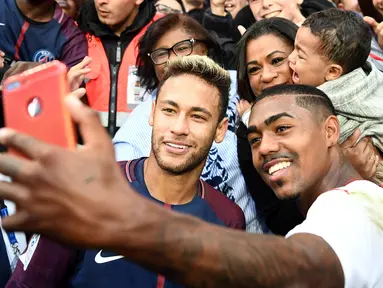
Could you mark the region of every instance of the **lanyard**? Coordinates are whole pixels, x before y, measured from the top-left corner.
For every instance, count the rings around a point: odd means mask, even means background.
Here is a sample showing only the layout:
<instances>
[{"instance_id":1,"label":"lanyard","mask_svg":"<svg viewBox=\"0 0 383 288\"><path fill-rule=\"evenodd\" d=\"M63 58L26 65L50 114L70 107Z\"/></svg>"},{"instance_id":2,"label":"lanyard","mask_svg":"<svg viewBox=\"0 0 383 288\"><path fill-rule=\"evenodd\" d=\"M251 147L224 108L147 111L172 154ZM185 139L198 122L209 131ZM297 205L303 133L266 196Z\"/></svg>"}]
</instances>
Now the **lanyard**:
<instances>
[{"instance_id":1,"label":"lanyard","mask_svg":"<svg viewBox=\"0 0 383 288\"><path fill-rule=\"evenodd\" d=\"M370 57L376 60L383 62L383 59L380 57L374 54L370 53Z\"/></svg>"},{"instance_id":2,"label":"lanyard","mask_svg":"<svg viewBox=\"0 0 383 288\"><path fill-rule=\"evenodd\" d=\"M20 255L19 244L17 240L14 232L11 232L7 231L6 233L9 241L13 250L14 255L17 257L21 256ZM3 219L9 216L8 211L8 209L3 200L1 200L1 207L0 214L2 219Z\"/></svg>"}]
</instances>

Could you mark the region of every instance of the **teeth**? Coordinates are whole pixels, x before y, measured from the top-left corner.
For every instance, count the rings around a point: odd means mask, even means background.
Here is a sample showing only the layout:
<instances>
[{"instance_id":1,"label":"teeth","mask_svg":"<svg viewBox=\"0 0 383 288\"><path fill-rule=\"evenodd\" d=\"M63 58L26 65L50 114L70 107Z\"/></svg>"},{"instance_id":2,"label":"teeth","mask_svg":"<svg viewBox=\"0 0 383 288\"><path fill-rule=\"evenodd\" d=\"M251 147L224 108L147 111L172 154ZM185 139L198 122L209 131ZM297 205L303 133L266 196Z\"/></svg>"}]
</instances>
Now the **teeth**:
<instances>
[{"instance_id":1,"label":"teeth","mask_svg":"<svg viewBox=\"0 0 383 288\"><path fill-rule=\"evenodd\" d=\"M293 163L289 162L285 161L287 162L281 162L272 166L269 170L268 173L271 175L276 172L282 169L284 169L288 167Z\"/></svg>"},{"instance_id":2,"label":"teeth","mask_svg":"<svg viewBox=\"0 0 383 288\"><path fill-rule=\"evenodd\" d=\"M184 146L170 143L166 143L166 145L167 145L174 148L181 149L186 149L187 147L188 146Z\"/></svg>"},{"instance_id":3,"label":"teeth","mask_svg":"<svg viewBox=\"0 0 383 288\"><path fill-rule=\"evenodd\" d=\"M267 19L274 17L275 17L280 14L280 11L276 11L272 12L268 14L267 14L263 17Z\"/></svg>"}]
</instances>

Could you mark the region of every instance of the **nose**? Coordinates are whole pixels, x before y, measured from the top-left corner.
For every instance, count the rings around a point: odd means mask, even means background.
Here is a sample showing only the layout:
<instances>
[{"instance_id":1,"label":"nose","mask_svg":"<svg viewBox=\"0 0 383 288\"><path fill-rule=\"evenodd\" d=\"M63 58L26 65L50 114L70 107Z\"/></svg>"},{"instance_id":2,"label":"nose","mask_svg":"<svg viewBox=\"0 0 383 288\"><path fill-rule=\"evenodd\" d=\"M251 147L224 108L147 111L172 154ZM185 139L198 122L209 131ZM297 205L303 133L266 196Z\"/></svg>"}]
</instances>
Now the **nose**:
<instances>
[{"instance_id":1,"label":"nose","mask_svg":"<svg viewBox=\"0 0 383 288\"><path fill-rule=\"evenodd\" d=\"M294 49L292 53L288 56L288 61L293 64L297 63L296 62L296 50Z\"/></svg>"},{"instance_id":2,"label":"nose","mask_svg":"<svg viewBox=\"0 0 383 288\"><path fill-rule=\"evenodd\" d=\"M267 65L265 65L262 72L261 77L261 81L265 83L269 83L273 81L274 79L278 77L278 74L275 68L271 66Z\"/></svg>"},{"instance_id":3,"label":"nose","mask_svg":"<svg viewBox=\"0 0 383 288\"><path fill-rule=\"evenodd\" d=\"M262 137L261 142L258 148L259 158L262 158L268 155L275 153L279 151L279 145L278 140L274 137L265 133Z\"/></svg>"},{"instance_id":4,"label":"nose","mask_svg":"<svg viewBox=\"0 0 383 288\"><path fill-rule=\"evenodd\" d=\"M187 119L185 115L180 114L179 116L175 117L175 121L172 123L171 128L171 132L176 135L179 136L185 136L189 134L190 132L188 123Z\"/></svg>"},{"instance_id":5,"label":"nose","mask_svg":"<svg viewBox=\"0 0 383 288\"><path fill-rule=\"evenodd\" d=\"M262 6L263 8L267 8L271 6L273 4L273 0L263 0L262 2Z\"/></svg>"}]
</instances>

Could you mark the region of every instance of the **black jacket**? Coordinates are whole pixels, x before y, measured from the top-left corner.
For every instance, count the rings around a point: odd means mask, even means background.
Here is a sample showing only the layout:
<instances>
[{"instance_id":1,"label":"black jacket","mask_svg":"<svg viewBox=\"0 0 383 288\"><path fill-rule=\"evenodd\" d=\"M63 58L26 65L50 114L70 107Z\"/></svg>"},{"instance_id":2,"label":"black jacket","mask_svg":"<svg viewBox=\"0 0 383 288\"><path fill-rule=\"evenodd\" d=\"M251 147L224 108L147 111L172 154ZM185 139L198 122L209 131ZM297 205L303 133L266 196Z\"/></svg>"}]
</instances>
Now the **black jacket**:
<instances>
[{"instance_id":1,"label":"black jacket","mask_svg":"<svg viewBox=\"0 0 383 288\"><path fill-rule=\"evenodd\" d=\"M212 57L215 61L219 62L223 65L225 69L230 70L235 70L237 66L236 51L236 39L240 38L239 32L234 26L233 20L230 14L228 13L224 16L213 15L210 8L205 8L203 9L194 9L188 12L187 14L201 24L213 37L222 49L222 57L219 57L219 55L213 55L216 57Z\"/></svg>"},{"instance_id":2,"label":"black jacket","mask_svg":"<svg viewBox=\"0 0 383 288\"><path fill-rule=\"evenodd\" d=\"M121 49L121 55L123 55L127 47L134 38L141 30L144 27L152 20L156 12L155 8L151 2L145 1L140 6L139 11L132 25L128 27L121 33L120 37L116 36L112 30L107 26L99 21L95 5L93 0L92 0L85 3L81 10L78 18L78 22L80 29L87 33L99 37L103 45L110 64L111 85L110 90L109 115L108 124L109 134L113 137L117 130L116 123L116 112L112 113L110 111L116 111L117 103L117 85L112 85L117 83L120 64L120 60L117 60L117 48Z\"/></svg>"}]
</instances>

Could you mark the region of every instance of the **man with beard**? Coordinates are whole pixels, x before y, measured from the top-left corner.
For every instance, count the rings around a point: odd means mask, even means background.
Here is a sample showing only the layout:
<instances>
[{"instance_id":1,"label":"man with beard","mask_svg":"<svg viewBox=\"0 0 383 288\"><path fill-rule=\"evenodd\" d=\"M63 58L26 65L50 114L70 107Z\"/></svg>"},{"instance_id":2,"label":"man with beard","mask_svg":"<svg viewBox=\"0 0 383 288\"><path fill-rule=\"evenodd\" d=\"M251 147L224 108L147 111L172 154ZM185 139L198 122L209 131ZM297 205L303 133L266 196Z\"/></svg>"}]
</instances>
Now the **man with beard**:
<instances>
[{"instance_id":1,"label":"man with beard","mask_svg":"<svg viewBox=\"0 0 383 288\"><path fill-rule=\"evenodd\" d=\"M245 229L245 222L242 210L224 195L199 179L213 141L220 143L224 139L228 124L225 114L227 109L230 83L230 74L207 57L189 56L169 64L163 80L160 84L149 122L153 126L152 149L149 157L119 163L126 178L140 195L168 209L195 216L207 222L236 229ZM20 257L21 261L7 287L60 287L67 283L71 287L182 287L171 282L161 275L153 273L131 262L125 261L123 257L110 252L98 249L79 252L59 246L44 237L34 236L26 253ZM70 272L73 265L77 267L74 272ZM45 255L55 255L53 260ZM32 260L27 260L32 253ZM100 203L100 209L105 209Z\"/></svg>"},{"instance_id":2,"label":"man with beard","mask_svg":"<svg viewBox=\"0 0 383 288\"><path fill-rule=\"evenodd\" d=\"M80 123L86 143L83 150L71 151L49 145L15 131L0 130L0 142L18 150L27 156L28 160L8 155L0 157L0 172L16 179L17 183L0 183L0 197L17 202L17 214L5 219L4 226L13 230L37 231L69 243L113 250L140 264L190 287L326 287L383 287L383 188L363 179L344 157L339 145L340 124L336 116L334 107L326 94L314 87L301 85L282 85L267 89L257 98L253 106L248 131L248 139L251 144L254 165L264 180L280 199L295 199L307 219L289 232L285 239L279 236L250 234L222 228L199 220L188 215L173 212L158 206L138 195L127 185L114 161L113 148L105 132L93 112L72 96L67 103L74 121Z\"/></svg>"}]
</instances>

